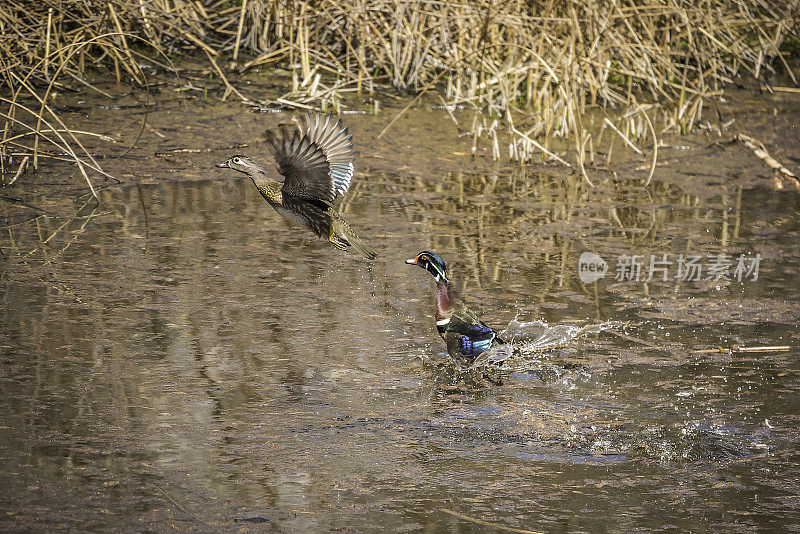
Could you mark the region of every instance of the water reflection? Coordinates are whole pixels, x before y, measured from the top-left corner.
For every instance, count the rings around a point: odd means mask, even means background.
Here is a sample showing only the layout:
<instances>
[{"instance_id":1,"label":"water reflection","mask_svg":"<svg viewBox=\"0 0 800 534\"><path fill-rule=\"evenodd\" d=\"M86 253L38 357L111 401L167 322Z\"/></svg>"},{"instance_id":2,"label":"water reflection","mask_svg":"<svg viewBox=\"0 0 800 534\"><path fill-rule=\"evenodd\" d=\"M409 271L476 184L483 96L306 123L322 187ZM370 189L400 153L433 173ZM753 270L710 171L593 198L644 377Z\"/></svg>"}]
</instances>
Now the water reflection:
<instances>
[{"instance_id":1,"label":"water reflection","mask_svg":"<svg viewBox=\"0 0 800 534\"><path fill-rule=\"evenodd\" d=\"M453 174L434 181L374 174L356 185L343 210L381 255L370 265L299 232L275 215L246 181L160 182L104 190L99 207L82 206L72 221L42 216L10 226L4 241L0 398L5 528L22 526L155 528L323 530L333 528L466 529L464 521L441 508L517 528L548 530L661 529L678 521L686 529L787 528L796 519L791 497L797 494L797 353L693 353L708 346L797 344L798 207L795 200L729 181L730 186L677 179L644 189L629 182L599 179L595 191L583 187L578 176L537 175L521 169L492 175ZM442 251L469 303L493 328L524 330L532 349L524 365L507 368L501 382L451 389L442 374L443 347L433 328L430 283L405 269L404 259L423 249ZM610 259L618 254L760 252L764 258L759 281L720 284L672 281L580 283L576 258L586 249Z\"/></svg>"}]
</instances>

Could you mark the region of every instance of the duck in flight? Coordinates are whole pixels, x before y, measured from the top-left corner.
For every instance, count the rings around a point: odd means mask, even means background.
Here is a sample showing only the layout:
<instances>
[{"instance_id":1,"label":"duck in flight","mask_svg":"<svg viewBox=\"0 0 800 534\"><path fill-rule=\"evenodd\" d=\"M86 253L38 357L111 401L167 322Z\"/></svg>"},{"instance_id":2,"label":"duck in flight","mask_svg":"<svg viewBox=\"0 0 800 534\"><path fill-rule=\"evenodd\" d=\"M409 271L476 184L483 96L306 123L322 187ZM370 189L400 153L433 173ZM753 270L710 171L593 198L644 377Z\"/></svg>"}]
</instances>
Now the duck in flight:
<instances>
[{"instance_id":1,"label":"duck in flight","mask_svg":"<svg viewBox=\"0 0 800 534\"><path fill-rule=\"evenodd\" d=\"M346 250L352 245L367 258L372 259L377 256L376 252L359 237L333 206L334 201L346 194L354 173L354 151L352 137L347 127L330 115L305 115L305 131L301 132L291 125L283 124L276 130L266 130L266 136L283 179L279 181L270 177L270 172L248 156L234 155L216 167L233 169L249 176L263 197L278 213L308 229L320 237L325 238L336 248Z\"/></svg>"}]
</instances>

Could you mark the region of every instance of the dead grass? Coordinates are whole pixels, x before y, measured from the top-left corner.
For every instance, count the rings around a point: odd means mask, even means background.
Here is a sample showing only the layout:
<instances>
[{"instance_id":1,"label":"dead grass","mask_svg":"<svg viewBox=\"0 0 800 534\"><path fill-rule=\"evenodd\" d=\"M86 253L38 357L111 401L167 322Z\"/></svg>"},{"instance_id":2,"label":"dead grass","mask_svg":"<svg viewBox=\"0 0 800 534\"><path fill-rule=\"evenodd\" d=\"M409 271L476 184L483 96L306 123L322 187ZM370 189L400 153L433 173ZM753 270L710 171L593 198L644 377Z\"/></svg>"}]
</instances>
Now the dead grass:
<instances>
[{"instance_id":1,"label":"dead grass","mask_svg":"<svg viewBox=\"0 0 800 534\"><path fill-rule=\"evenodd\" d=\"M450 116L473 140L473 150L483 143L495 156L521 162L549 158L577 168L589 181L586 166L602 150L608 162L618 150L650 151L655 163L659 135L667 130L686 132L695 128L707 103L742 75L764 81L778 67L795 79L780 46L796 30L800 2L724 1L641 0L637 2L484 0L465 2L426 0L331 0L288 2L277 0L194 1L184 0L65 0L58 2L7 0L0 8L0 90L4 123L0 149L0 163L6 182L16 180L26 167L59 153L75 162L91 186L88 171L103 171L47 103L54 88L88 86L84 73L91 69L110 72L119 80L143 87L147 83L140 63L168 67L162 58L185 52L200 52L224 84L223 99L232 94L249 104L264 104L230 80L231 73L280 65L293 73L293 84L272 103L288 107L339 110L350 95L366 99L377 112L378 91L389 87L413 94L438 92L446 109L472 109L467 120L462 112Z\"/></svg>"}]
</instances>

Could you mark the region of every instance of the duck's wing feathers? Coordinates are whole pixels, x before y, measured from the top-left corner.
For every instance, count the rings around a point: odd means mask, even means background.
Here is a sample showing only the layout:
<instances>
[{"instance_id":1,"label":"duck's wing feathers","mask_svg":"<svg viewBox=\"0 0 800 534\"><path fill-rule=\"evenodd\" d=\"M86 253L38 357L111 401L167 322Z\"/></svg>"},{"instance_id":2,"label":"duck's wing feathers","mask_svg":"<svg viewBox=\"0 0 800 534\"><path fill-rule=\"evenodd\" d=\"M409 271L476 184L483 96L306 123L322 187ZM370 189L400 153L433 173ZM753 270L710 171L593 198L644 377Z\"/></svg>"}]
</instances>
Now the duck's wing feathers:
<instances>
[{"instance_id":1,"label":"duck's wing feathers","mask_svg":"<svg viewBox=\"0 0 800 534\"><path fill-rule=\"evenodd\" d=\"M354 149L351 135L348 129L330 115L305 115L306 131L304 135L289 125L279 125L279 133L269 129L265 134L272 147L279 171L285 178L282 190L284 197L289 196L332 203L338 196L344 195L349 187L353 174Z\"/></svg>"},{"instance_id":2,"label":"duck's wing feathers","mask_svg":"<svg viewBox=\"0 0 800 534\"><path fill-rule=\"evenodd\" d=\"M444 334L448 353L454 356L466 358L471 360L490 348L493 342L496 338L496 333L489 327L481 323L467 323L454 316Z\"/></svg>"},{"instance_id":3,"label":"duck's wing feathers","mask_svg":"<svg viewBox=\"0 0 800 534\"><path fill-rule=\"evenodd\" d=\"M463 333L469 335L470 331L474 332L478 337L482 337L487 331L492 333L492 338L499 343L506 343L500 338L499 338L492 328L485 324L476 313L462 302L459 302L453 314L453 319L451 322L451 328L456 328Z\"/></svg>"},{"instance_id":4,"label":"duck's wing feathers","mask_svg":"<svg viewBox=\"0 0 800 534\"><path fill-rule=\"evenodd\" d=\"M453 317L458 319L463 322L469 324L479 324L484 325L477 314L462 302L457 302L454 310Z\"/></svg>"},{"instance_id":5,"label":"duck's wing feathers","mask_svg":"<svg viewBox=\"0 0 800 534\"><path fill-rule=\"evenodd\" d=\"M282 205L274 205L276 210L286 217L300 224L316 234L317 236L326 238L330 235L332 220L330 213L331 208L323 202L284 195Z\"/></svg>"},{"instance_id":6,"label":"duck's wing feathers","mask_svg":"<svg viewBox=\"0 0 800 534\"><path fill-rule=\"evenodd\" d=\"M306 135L314 143L321 148L328 163L328 172L333 198L344 195L347 191L354 173L354 145L348 128L342 125L341 121L329 115L307 115L305 116L307 128Z\"/></svg>"}]
</instances>

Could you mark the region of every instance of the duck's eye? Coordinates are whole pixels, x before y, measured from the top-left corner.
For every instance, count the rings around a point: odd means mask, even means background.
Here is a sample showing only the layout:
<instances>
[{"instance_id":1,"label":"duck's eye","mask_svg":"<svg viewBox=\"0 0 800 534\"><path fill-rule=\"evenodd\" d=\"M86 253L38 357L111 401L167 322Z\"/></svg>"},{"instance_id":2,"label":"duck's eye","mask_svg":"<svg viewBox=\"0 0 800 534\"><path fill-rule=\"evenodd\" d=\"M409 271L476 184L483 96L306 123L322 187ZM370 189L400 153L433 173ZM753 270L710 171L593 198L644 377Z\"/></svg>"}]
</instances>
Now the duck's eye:
<instances>
[{"instance_id":1,"label":"duck's eye","mask_svg":"<svg viewBox=\"0 0 800 534\"><path fill-rule=\"evenodd\" d=\"M241 159L238 157L236 157L232 159L233 163L237 164L241 163Z\"/></svg>"},{"instance_id":2,"label":"duck's eye","mask_svg":"<svg viewBox=\"0 0 800 534\"><path fill-rule=\"evenodd\" d=\"M420 255L419 260L423 261L427 261L427 256L425 255Z\"/></svg>"}]
</instances>

